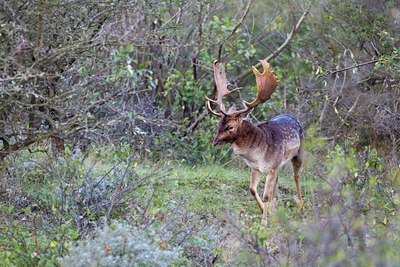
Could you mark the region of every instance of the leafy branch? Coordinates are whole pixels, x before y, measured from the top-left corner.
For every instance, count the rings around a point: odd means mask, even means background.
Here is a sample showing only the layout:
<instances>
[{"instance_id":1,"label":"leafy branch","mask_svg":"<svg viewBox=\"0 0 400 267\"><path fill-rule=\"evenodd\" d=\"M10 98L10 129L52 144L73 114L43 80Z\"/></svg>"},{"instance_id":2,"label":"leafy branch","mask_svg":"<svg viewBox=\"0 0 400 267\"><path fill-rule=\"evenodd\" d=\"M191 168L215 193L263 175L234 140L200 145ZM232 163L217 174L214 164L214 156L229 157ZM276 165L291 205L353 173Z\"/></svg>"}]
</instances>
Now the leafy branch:
<instances>
[{"instance_id":1,"label":"leafy branch","mask_svg":"<svg viewBox=\"0 0 400 267\"><path fill-rule=\"evenodd\" d=\"M244 12L240 19L229 35L223 40L219 47L218 54L218 61L220 61L222 52L223 46L227 40L231 38L235 33L237 30L243 23L245 19L246 18L249 11L250 7L252 3L252 0L249 0L247 4Z\"/></svg>"},{"instance_id":2,"label":"leafy branch","mask_svg":"<svg viewBox=\"0 0 400 267\"><path fill-rule=\"evenodd\" d=\"M281 53L289 44L293 38L295 34L301 26L304 21L309 13L310 7L311 9L311 5L310 3L298 21L292 28L291 32L288 35L286 39L282 44L280 47L279 47L268 56L263 60L269 61L273 59ZM245 72L239 75L235 83L237 83L236 84L240 82L245 78L252 73L252 69L250 69ZM262 64L258 63L253 67L259 68Z\"/></svg>"}]
</instances>

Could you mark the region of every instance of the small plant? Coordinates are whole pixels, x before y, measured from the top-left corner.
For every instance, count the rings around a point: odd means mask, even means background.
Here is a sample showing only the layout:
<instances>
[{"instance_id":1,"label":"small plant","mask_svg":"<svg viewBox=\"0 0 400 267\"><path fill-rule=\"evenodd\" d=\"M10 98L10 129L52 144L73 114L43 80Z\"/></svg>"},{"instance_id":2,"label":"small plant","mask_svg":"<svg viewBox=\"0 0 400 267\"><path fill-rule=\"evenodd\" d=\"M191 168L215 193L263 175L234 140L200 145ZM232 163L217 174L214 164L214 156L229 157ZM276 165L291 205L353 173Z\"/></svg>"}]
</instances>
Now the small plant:
<instances>
[{"instance_id":1,"label":"small plant","mask_svg":"<svg viewBox=\"0 0 400 267\"><path fill-rule=\"evenodd\" d=\"M71 249L71 254L58 260L61 266L170 266L178 261L181 255L179 247L169 249L159 236L155 235L151 228L147 229L134 228L125 223L115 223L111 225L96 229L94 239L88 239L80 243L75 247Z\"/></svg>"}]
</instances>

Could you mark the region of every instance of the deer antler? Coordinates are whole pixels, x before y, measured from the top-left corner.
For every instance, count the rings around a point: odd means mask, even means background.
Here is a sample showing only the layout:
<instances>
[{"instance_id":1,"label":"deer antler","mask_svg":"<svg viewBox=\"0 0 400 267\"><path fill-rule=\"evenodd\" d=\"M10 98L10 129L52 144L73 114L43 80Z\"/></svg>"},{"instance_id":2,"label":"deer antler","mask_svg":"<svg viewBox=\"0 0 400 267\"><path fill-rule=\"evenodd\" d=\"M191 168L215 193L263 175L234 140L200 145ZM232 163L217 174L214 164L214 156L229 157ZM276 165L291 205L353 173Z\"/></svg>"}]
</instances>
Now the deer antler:
<instances>
[{"instance_id":1,"label":"deer antler","mask_svg":"<svg viewBox=\"0 0 400 267\"><path fill-rule=\"evenodd\" d=\"M211 99L206 96L208 109L209 109L211 113L218 116L222 116L222 114L227 115L228 115L222 102L222 98L226 95L227 95L242 88L236 88L230 91L227 89L228 83L227 79L226 78L225 68L221 70L221 63L220 63L216 60L213 65L214 65L214 78L217 89L217 98L218 99L214 100ZM213 111L211 107L211 103L214 103L218 105L220 109L221 113Z\"/></svg>"},{"instance_id":2,"label":"deer antler","mask_svg":"<svg viewBox=\"0 0 400 267\"><path fill-rule=\"evenodd\" d=\"M268 62L264 60L259 60L264 69L264 70L261 74L253 65L253 72L256 78L257 88L257 96L255 100L251 102L244 101L246 108L238 111L226 112L225 108L222 102L222 97L240 89L241 88L237 88L230 91L227 88L227 81L224 69L221 73L220 65L216 60L214 63L214 75L215 81L217 88L218 93L217 100L212 100L207 97L207 105L211 113L218 116L226 115L228 116L237 115L248 112L254 108L258 105L267 101L271 96L274 92L277 86L277 81L275 75L270 71ZM219 106L221 113L213 111L211 107L211 102L215 103Z\"/></svg>"},{"instance_id":3,"label":"deer antler","mask_svg":"<svg viewBox=\"0 0 400 267\"><path fill-rule=\"evenodd\" d=\"M257 88L257 95L256 99L252 102L250 103L246 101L243 102L246 106L248 110L253 108L257 106L258 104L263 103L270 99L271 96L274 92L277 86L277 80L274 74L270 71L269 64L268 62L264 60L260 60L261 65L262 65L264 70L262 74L254 66L252 67L253 71L254 74L256 78Z\"/></svg>"}]
</instances>

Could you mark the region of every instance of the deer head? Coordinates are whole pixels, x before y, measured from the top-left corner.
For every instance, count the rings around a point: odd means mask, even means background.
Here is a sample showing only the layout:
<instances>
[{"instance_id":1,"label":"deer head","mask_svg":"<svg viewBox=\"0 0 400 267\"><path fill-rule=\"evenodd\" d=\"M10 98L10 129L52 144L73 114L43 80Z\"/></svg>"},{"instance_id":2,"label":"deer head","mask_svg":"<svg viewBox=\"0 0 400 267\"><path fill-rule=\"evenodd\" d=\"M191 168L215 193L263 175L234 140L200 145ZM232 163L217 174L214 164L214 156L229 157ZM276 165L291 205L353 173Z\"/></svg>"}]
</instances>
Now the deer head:
<instances>
[{"instance_id":1,"label":"deer head","mask_svg":"<svg viewBox=\"0 0 400 267\"><path fill-rule=\"evenodd\" d=\"M237 88L230 91L227 88L228 83L226 78L225 69L221 69L221 64L216 61L214 63L214 77L217 90L217 99L213 100L207 97L207 105L210 112L215 115L221 117L221 119L217 127L217 133L215 137L212 141L213 145L221 145L229 143L233 143L240 134L242 130L242 123L246 116L258 105L267 101L271 97L277 86L277 81L275 75L269 70L269 64L264 60L260 60L264 70L261 74L253 65L253 72L256 78L257 86L257 95L254 101L251 102L243 101L245 108L237 111L234 105L227 112L221 98L241 88ZM213 110L210 104L216 104L219 108L219 112Z\"/></svg>"}]
</instances>

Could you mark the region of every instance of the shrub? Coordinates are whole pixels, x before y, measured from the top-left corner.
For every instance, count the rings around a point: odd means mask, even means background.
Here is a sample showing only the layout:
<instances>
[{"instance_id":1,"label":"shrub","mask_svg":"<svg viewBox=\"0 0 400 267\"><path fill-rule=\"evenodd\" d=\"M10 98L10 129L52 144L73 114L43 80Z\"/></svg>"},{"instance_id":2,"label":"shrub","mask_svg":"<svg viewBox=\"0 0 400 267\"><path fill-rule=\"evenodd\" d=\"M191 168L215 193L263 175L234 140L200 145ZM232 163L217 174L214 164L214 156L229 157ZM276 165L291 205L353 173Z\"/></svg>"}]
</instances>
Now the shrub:
<instances>
[{"instance_id":1,"label":"shrub","mask_svg":"<svg viewBox=\"0 0 400 267\"><path fill-rule=\"evenodd\" d=\"M104 221L132 218L131 210L135 210L139 205L149 205L144 201L139 200L133 195L139 189L166 174L162 172L139 175L136 171L137 163L131 156L130 152L120 149L107 151L103 157L100 152L93 155L88 159L78 150L71 152L68 148L65 154L53 159L42 153L32 154L22 153L17 157L8 159L7 176L3 177L5 189L0 204L0 265L32 266L36 264L43 265L54 265L57 258L65 255L72 244L76 241L89 235L97 225L102 225Z\"/></svg>"},{"instance_id":2,"label":"shrub","mask_svg":"<svg viewBox=\"0 0 400 267\"><path fill-rule=\"evenodd\" d=\"M61 266L169 266L178 262L181 255L180 249L176 247L171 249L167 249L165 244L160 237L156 235L149 229L144 229L132 227L125 223L114 223L114 224L97 229L95 233L95 237L82 242L72 249L70 255L60 259Z\"/></svg>"},{"instance_id":3,"label":"shrub","mask_svg":"<svg viewBox=\"0 0 400 267\"><path fill-rule=\"evenodd\" d=\"M284 207L280 208L270 216L268 228L261 227L257 224L252 226L235 222L230 222L237 230L235 234L242 244L231 261L235 263L240 262L253 263L253 265L322 266L398 266L400 262L398 255L400 248L399 235L400 237L399 219L397 215L398 207L394 197L396 191L385 177L382 161L376 150L368 147L358 152L344 145L336 147L328 153L325 164L326 170L320 173L312 172L319 175L313 186L318 189L304 199L310 203L305 215Z\"/></svg>"}]
</instances>

